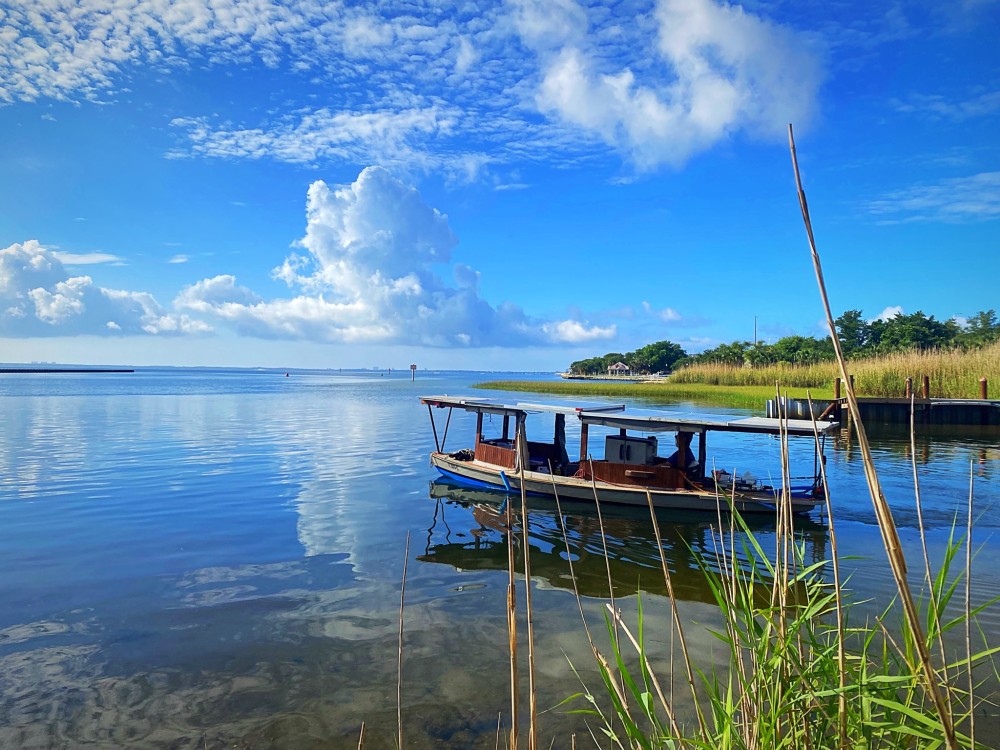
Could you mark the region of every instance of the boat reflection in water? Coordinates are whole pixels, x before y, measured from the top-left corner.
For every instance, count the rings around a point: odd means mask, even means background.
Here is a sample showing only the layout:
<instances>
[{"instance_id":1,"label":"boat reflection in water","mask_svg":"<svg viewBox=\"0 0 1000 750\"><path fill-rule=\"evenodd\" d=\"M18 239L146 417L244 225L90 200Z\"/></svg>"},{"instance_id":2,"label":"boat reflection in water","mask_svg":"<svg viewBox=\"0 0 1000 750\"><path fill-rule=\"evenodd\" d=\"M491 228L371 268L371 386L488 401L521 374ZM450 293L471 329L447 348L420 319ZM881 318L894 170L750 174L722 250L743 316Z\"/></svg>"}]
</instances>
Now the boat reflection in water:
<instances>
[{"instance_id":1,"label":"boat reflection in water","mask_svg":"<svg viewBox=\"0 0 1000 750\"><path fill-rule=\"evenodd\" d=\"M601 509L605 539L601 538L601 523L592 503L561 503L577 587L581 596L607 598L609 572L615 596L629 596L641 591L665 596L667 592L655 536L648 510L610 505ZM430 497L437 502L421 561L443 563L460 570L507 571L508 559L506 536L507 524L505 501L513 503L515 540L518 570L523 571L520 495L473 489L441 480L430 482ZM715 570L718 551L724 542L728 554L734 540L737 560L747 567L742 541L744 534L738 531L733 541L728 516L722 516L724 532L719 535L719 520L698 512L685 513L657 511L657 520L674 591L678 600L708 602L714 601L698 563L699 558ZM559 589L574 590L566 549L554 501L528 497L528 538L532 578ZM796 540L805 547L807 564L827 559L827 526L800 516L794 520ZM775 550L776 519L755 514L745 520L765 553ZM770 587L760 593L766 598Z\"/></svg>"}]
</instances>

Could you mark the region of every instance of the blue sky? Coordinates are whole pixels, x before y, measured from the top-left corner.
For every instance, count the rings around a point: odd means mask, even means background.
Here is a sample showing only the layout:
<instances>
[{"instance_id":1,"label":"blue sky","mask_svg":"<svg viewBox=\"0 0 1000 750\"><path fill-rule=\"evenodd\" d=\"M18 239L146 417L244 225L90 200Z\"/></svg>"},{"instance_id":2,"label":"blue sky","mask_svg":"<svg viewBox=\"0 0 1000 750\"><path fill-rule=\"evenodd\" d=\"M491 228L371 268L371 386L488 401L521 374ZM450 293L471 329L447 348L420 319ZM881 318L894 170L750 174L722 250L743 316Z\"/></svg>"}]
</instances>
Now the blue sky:
<instances>
[{"instance_id":1,"label":"blue sky","mask_svg":"<svg viewBox=\"0 0 1000 750\"><path fill-rule=\"evenodd\" d=\"M393 0L372 4L309 0L6 0L0 14L0 361L303 367L407 367L524 370L561 370L572 360L669 338L692 352L741 338L772 340L789 334L822 335L822 314L796 199L787 145L787 124L792 123L834 313L860 307L867 317L921 310L942 320L1000 306L1000 3L994 1L881 3L800 0L726 5L711 0L454 2Z\"/></svg>"}]
</instances>

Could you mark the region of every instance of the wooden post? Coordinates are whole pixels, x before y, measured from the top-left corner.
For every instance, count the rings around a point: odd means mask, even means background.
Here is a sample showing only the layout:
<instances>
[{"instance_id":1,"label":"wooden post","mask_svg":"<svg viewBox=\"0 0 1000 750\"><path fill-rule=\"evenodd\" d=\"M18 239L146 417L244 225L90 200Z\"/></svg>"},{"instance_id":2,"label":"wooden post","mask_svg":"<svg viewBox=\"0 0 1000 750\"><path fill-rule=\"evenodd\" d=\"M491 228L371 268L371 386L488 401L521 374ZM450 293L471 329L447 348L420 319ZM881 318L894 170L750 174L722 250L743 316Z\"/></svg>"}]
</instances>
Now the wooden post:
<instances>
[{"instance_id":1,"label":"wooden post","mask_svg":"<svg viewBox=\"0 0 1000 750\"><path fill-rule=\"evenodd\" d=\"M925 399L929 399L930 397L929 376L925 375L922 378L922 397Z\"/></svg>"},{"instance_id":2,"label":"wooden post","mask_svg":"<svg viewBox=\"0 0 1000 750\"><path fill-rule=\"evenodd\" d=\"M905 380L905 398L909 400L912 396L912 388L913 382L912 377L907 377Z\"/></svg>"},{"instance_id":3,"label":"wooden post","mask_svg":"<svg viewBox=\"0 0 1000 750\"><path fill-rule=\"evenodd\" d=\"M587 461L588 441L588 434L589 424L584 423L581 427L580 450L580 461L582 465Z\"/></svg>"},{"instance_id":4,"label":"wooden post","mask_svg":"<svg viewBox=\"0 0 1000 750\"><path fill-rule=\"evenodd\" d=\"M519 446L517 467L519 471L530 471L530 459L528 441L526 433L526 414L519 414L515 426L515 442Z\"/></svg>"},{"instance_id":5,"label":"wooden post","mask_svg":"<svg viewBox=\"0 0 1000 750\"><path fill-rule=\"evenodd\" d=\"M475 440L475 448L477 451L481 440L483 421L483 413L478 411L477 416L477 420Z\"/></svg>"},{"instance_id":6,"label":"wooden post","mask_svg":"<svg viewBox=\"0 0 1000 750\"><path fill-rule=\"evenodd\" d=\"M849 377L850 385L851 390L855 392L855 396L857 395L855 389L855 382L854 375L850 373Z\"/></svg>"},{"instance_id":7,"label":"wooden post","mask_svg":"<svg viewBox=\"0 0 1000 750\"><path fill-rule=\"evenodd\" d=\"M835 405L834 414L836 421L841 422L842 420L842 410L840 401L841 397L841 378L836 376L834 383L834 401Z\"/></svg>"},{"instance_id":8,"label":"wooden post","mask_svg":"<svg viewBox=\"0 0 1000 750\"><path fill-rule=\"evenodd\" d=\"M509 414L505 414L503 418L502 431L502 440L507 441L509 437L509 424L510 418Z\"/></svg>"},{"instance_id":9,"label":"wooden post","mask_svg":"<svg viewBox=\"0 0 1000 750\"><path fill-rule=\"evenodd\" d=\"M987 378L983 377L979 380L980 399L987 400L988 398L988 383Z\"/></svg>"}]
</instances>

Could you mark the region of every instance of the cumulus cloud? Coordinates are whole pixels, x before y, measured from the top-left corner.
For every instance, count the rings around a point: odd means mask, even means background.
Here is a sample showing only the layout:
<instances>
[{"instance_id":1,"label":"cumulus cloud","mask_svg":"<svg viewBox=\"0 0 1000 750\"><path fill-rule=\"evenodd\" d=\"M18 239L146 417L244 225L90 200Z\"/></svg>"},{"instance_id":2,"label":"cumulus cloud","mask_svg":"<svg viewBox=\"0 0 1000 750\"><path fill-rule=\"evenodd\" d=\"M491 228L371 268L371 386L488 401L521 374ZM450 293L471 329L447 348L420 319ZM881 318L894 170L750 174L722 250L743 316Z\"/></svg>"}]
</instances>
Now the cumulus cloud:
<instances>
[{"instance_id":1,"label":"cumulus cloud","mask_svg":"<svg viewBox=\"0 0 1000 750\"><path fill-rule=\"evenodd\" d=\"M262 337L291 337L336 342L374 342L446 347L521 346L548 343L576 343L614 337L616 328L595 326L579 320L543 321L530 318L520 307L507 303L494 307L479 296L477 271L460 262L451 268L454 284L445 283L440 273L450 266L457 240L444 214L427 205L416 189L398 180L382 167L368 167L351 184L332 187L319 180L307 190L307 231L299 246L303 253L292 253L274 272L274 277L287 283L296 295L286 299L264 300L226 274L185 287L174 302L177 308L214 316L244 334Z\"/></svg>"},{"instance_id":2,"label":"cumulus cloud","mask_svg":"<svg viewBox=\"0 0 1000 750\"><path fill-rule=\"evenodd\" d=\"M203 333L211 330L210 326L187 316L166 313L149 293L109 289L96 286L90 276L70 276L58 256L33 239L0 250L0 334L8 336L34 336L88 334L109 335L134 334L180 334Z\"/></svg>"},{"instance_id":3,"label":"cumulus cloud","mask_svg":"<svg viewBox=\"0 0 1000 750\"><path fill-rule=\"evenodd\" d=\"M658 0L656 11L658 64L637 73L632 67L615 67L579 44L568 43L549 56L537 97L538 108L600 135L606 142L627 153L641 170L664 164L678 165L718 142L742 131L754 137L774 138L781 136L788 122L805 123L810 119L821 77L819 61L806 42L789 29L733 6L708 0ZM537 45L534 33L522 31L529 45ZM560 7L551 17L560 18L566 12Z\"/></svg>"}]
</instances>

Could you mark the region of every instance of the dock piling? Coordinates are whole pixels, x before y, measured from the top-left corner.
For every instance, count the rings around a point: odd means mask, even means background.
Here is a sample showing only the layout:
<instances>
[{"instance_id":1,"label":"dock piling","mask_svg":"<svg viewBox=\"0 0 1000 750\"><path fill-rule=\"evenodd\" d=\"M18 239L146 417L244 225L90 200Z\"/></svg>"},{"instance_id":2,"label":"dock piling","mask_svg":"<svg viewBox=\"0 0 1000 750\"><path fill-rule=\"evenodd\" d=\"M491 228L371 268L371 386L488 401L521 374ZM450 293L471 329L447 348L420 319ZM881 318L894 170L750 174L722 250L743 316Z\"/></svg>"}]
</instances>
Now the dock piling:
<instances>
[{"instance_id":1,"label":"dock piling","mask_svg":"<svg viewBox=\"0 0 1000 750\"><path fill-rule=\"evenodd\" d=\"M988 400L988 383L987 378L983 377L979 381L979 385L980 399L984 400Z\"/></svg>"}]
</instances>

